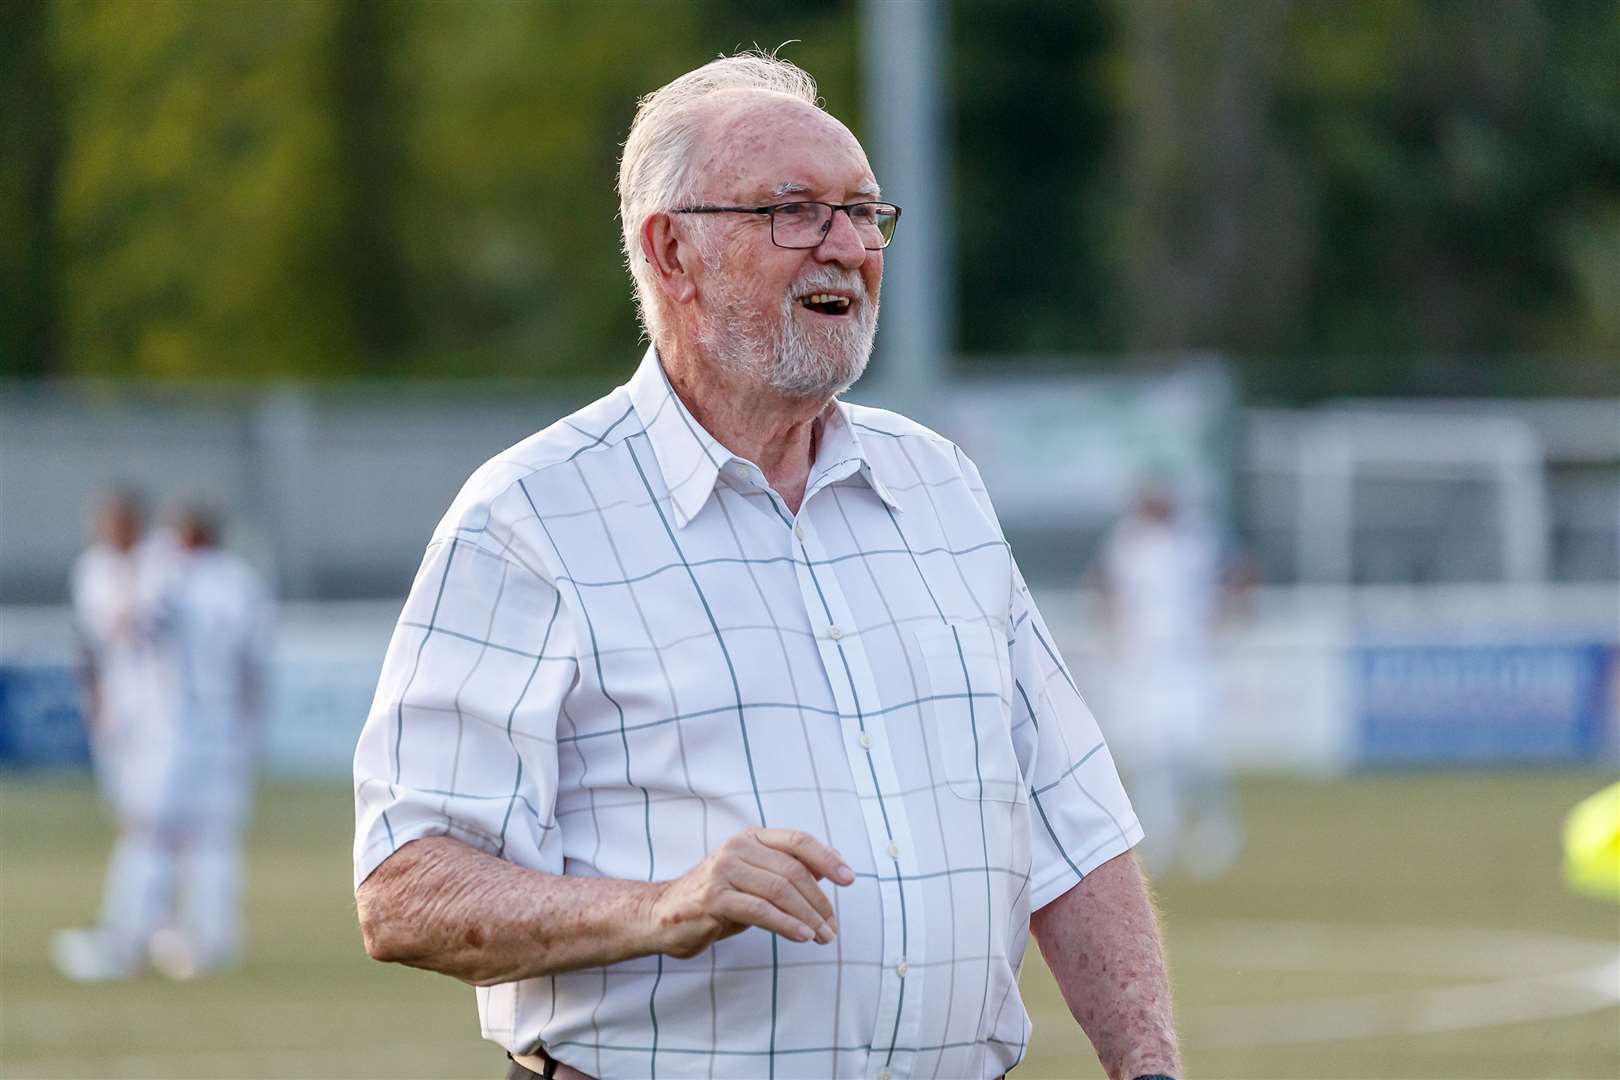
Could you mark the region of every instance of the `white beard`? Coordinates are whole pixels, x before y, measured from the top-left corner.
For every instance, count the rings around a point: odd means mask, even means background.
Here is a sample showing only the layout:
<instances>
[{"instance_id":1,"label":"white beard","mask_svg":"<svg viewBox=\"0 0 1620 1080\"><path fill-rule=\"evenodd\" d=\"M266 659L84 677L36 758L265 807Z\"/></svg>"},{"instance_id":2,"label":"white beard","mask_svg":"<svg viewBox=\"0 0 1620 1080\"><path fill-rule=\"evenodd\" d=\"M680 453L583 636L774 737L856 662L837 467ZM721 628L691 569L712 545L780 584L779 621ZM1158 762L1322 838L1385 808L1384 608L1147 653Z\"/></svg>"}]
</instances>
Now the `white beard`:
<instances>
[{"instance_id":1,"label":"white beard","mask_svg":"<svg viewBox=\"0 0 1620 1080\"><path fill-rule=\"evenodd\" d=\"M821 267L790 285L774 318L751 311L736 275L715 273L710 276L708 301L696 332L699 346L734 377L764 386L787 398L798 400L829 400L844 391L862 375L870 358L877 325L877 304L867 296L863 281L856 273ZM795 297L831 289L851 292L856 312L842 320L825 320L806 330L794 310L800 306Z\"/></svg>"}]
</instances>

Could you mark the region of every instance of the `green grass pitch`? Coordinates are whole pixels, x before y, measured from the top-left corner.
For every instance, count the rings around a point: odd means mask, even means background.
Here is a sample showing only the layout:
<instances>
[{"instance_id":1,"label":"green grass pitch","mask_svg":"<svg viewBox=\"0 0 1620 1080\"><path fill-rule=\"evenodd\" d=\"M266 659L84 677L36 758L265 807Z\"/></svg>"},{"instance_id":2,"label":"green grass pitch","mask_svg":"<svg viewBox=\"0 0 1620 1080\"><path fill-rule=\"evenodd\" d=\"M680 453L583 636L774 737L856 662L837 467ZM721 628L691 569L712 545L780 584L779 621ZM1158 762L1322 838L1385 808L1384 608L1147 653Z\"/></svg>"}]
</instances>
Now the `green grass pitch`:
<instances>
[{"instance_id":1,"label":"green grass pitch","mask_svg":"<svg viewBox=\"0 0 1620 1080\"><path fill-rule=\"evenodd\" d=\"M1559 829L1566 809L1606 779L1595 772L1373 776L1329 783L1253 778L1240 786L1250 842L1234 873L1213 883L1171 877L1159 883L1189 1075L1197 1077L1616 1077L1620 1070L1620 971L1620 908L1566 894L1559 881ZM118 984L77 987L54 974L45 957L49 932L93 917L111 833L88 783L80 778L7 776L0 780L0 1077L499 1077L506 1066L500 1050L479 1040L472 991L446 978L369 962L360 946L349 888L350 797L342 786L266 786L250 843L248 962L229 977L183 985L149 978ZM1019 1078L1102 1076L1032 947L1023 982L1037 1029Z\"/></svg>"}]
</instances>

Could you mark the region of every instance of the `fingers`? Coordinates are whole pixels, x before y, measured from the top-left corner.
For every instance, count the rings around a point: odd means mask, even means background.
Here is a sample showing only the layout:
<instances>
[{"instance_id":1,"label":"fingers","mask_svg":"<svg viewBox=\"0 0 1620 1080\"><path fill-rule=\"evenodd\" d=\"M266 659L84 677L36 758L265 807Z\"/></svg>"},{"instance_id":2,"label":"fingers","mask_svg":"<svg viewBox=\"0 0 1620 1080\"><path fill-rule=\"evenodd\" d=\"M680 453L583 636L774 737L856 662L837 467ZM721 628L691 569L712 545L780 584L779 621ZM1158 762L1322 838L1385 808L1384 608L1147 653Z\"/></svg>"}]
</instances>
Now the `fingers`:
<instances>
[{"instance_id":1,"label":"fingers","mask_svg":"<svg viewBox=\"0 0 1620 1080\"><path fill-rule=\"evenodd\" d=\"M739 862L729 871L728 878L733 890L762 900L776 912L787 917L795 931L787 935L803 942L811 937L822 944L828 944L833 938L835 931L830 921L830 905L821 897L821 903L829 909L823 914L789 878L746 862ZM811 883L811 889L819 895L819 890ZM797 930L808 931L802 937Z\"/></svg>"},{"instance_id":2,"label":"fingers","mask_svg":"<svg viewBox=\"0 0 1620 1080\"><path fill-rule=\"evenodd\" d=\"M851 885L854 880L854 873L835 850L806 833L796 830L760 828L750 831L762 844L793 857L803 864L818 878L828 878L841 885Z\"/></svg>"},{"instance_id":3,"label":"fingers","mask_svg":"<svg viewBox=\"0 0 1620 1080\"><path fill-rule=\"evenodd\" d=\"M830 943L838 932L833 906L817 881L824 877L845 885L852 884L855 876L836 851L806 833L796 830L751 828L734 835L698 867L682 878L679 887L670 893L675 911L683 912L676 921L701 922L708 927L706 940L696 946L700 949L712 943L716 935L727 936L743 926L758 927L796 941Z\"/></svg>"},{"instance_id":4,"label":"fingers","mask_svg":"<svg viewBox=\"0 0 1620 1080\"><path fill-rule=\"evenodd\" d=\"M814 910L818 921L809 924L816 927L822 921L827 921L836 933L836 924L832 904L808 869L796 859L760 843L738 853L743 861L769 874L787 881Z\"/></svg>"},{"instance_id":5,"label":"fingers","mask_svg":"<svg viewBox=\"0 0 1620 1080\"><path fill-rule=\"evenodd\" d=\"M810 928L800 921L756 895L729 889L717 900L714 914L733 923L759 927L798 942L809 942L814 936Z\"/></svg>"}]
</instances>

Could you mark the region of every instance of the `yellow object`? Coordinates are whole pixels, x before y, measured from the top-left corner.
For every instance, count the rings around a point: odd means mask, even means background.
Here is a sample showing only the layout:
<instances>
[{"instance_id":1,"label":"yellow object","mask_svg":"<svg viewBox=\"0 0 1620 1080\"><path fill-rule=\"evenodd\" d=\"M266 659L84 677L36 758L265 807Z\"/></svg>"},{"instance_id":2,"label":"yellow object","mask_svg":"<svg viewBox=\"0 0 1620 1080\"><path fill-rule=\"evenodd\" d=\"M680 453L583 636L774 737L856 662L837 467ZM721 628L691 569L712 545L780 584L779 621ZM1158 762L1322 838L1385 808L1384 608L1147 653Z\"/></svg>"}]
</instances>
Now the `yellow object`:
<instances>
[{"instance_id":1,"label":"yellow object","mask_svg":"<svg viewBox=\"0 0 1620 1080\"><path fill-rule=\"evenodd\" d=\"M1620 901L1620 781L1579 802L1566 818L1564 833L1564 868L1566 884L1574 891L1599 898Z\"/></svg>"}]
</instances>

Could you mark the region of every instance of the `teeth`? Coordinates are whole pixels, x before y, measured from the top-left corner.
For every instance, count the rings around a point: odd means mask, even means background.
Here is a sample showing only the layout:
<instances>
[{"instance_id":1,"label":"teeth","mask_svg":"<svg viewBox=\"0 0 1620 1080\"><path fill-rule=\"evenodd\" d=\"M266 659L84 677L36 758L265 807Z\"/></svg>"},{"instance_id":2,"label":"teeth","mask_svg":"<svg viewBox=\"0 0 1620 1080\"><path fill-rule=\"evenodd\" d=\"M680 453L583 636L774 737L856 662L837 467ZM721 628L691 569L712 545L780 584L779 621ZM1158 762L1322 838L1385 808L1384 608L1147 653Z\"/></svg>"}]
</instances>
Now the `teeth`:
<instances>
[{"instance_id":1,"label":"teeth","mask_svg":"<svg viewBox=\"0 0 1620 1080\"><path fill-rule=\"evenodd\" d=\"M841 306L847 306L849 302L847 298L834 294L813 294L804 298L801 302L807 304L837 304Z\"/></svg>"}]
</instances>

